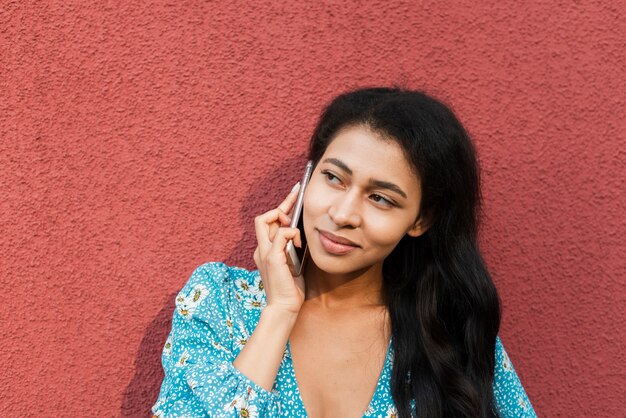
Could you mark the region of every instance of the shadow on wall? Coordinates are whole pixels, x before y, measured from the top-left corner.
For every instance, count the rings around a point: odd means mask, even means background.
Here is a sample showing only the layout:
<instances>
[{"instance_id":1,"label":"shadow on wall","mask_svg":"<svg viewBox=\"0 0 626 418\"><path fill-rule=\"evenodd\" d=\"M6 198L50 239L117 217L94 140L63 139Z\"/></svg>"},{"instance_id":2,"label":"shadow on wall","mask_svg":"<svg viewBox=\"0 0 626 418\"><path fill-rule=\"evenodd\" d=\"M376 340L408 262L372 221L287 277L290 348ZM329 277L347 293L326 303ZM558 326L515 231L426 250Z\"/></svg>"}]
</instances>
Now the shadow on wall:
<instances>
[{"instance_id":1,"label":"shadow on wall","mask_svg":"<svg viewBox=\"0 0 626 418\"><path fill-rule=\"evenodd\" d=\"M161 356L163 345L168 336L173 312L175 307L175 297L178 293L174 292L167 297L167 304L160 311L148 327L142 339L135 361L135 374L124 393L121 409L121 416L125 418L147 416L157 396L164 376L162 367L159 367L161 363Z\"/></svg>"},{"instance_id":2,"label":"shadow on wall","mask_svg":"<svg viewBox=\"0 0 626 418\"><path fill-rule=\"evenodd\" d=\"M162 308L146 330L135 359L135 374L124 392L121 408L121 417L126 418L134 418L144 416L151 416L151 408L156 401L164 375L161 363L161 353L171 327L171 321L175 306L176 291L168 296L166 305ZM233 248L233 252L224 260L217 260L210 258L200 263L211 261L224 261L227 265L244 267L250 270L256 269L253 256L257 241L254 226L254 217L277 206L286 196L296 182L300 180L306 163L306 156L298 156L281 162L279 167L263 177L258 179L249 190L245 200L240 210L240 223L244 228L244 235L237 245ZM197 266L190 266L188 271L193 271ZM272 167L271 161L266 165ZM214 235L209 232L205 236Z\"/></svg>"}]
</instances>

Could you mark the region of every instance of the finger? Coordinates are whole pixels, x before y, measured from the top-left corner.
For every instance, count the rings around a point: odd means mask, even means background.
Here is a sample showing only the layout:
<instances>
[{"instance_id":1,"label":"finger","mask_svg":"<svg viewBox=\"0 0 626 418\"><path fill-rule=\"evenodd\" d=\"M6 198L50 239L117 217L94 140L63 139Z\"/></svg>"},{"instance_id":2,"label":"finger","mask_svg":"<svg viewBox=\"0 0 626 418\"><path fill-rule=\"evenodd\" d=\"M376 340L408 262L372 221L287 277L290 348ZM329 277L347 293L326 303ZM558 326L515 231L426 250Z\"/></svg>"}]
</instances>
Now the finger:
<instances>
[{"instance_id":1,"label":"finger","mask_svg":"<svg viewBox=\"0 0 626 418\"><path fill-rule=\"evenodd\" d=\"M267 260L273 263L285 263L286 261L285 249L288 241L295 238L298 233L298 228L281 227L278 230L274 239L270 250L267 256Z\"/></svg>"},{"instance_id":2,"label":"finger","mask_svg":"<svg viewBox=\"0 0 626 418\"><path fill-rule=\"evenodd\" d=\"M276 208L256 217L255 220L255 231L257 239L257 243L260 248L260 253L263 258L265 256L271 247L271 243L273 240L277 229L282 226L289 226L292 219L280 209Z\"/></svg>"},{"instance_id":3,"label":"finger","mask_svg":"<svg viewBox=\"0 0 626 418\"><path fill-rule=\"evenodd\" d=\"M260 249L261 256L263 259L271 247L271 243L270 232L272 224L278 222L280 210L276 209L273 209L261 215L260 215L255 218L255 231L258 245Z\"/></svg>"},{"instance_id":4,"label":"finger","mask_svg":"<svg viewBox=\"0 0 626 418\"><path fill-rule=\"evenodd\" d=\"M269 233L268 233L270 241L273 241L275 237L276 233L281 226L278 223L274 222L273 223L269 225Z\"/></svg>"},{"instance_id":5,"label":"finger","mask_svg":"<svg viewBox=\"0 0 626 418\"><path fill-rule=\"evenodd\" d=\"M283 211L279 209L280 210L279 215L279 219L281 223L281 226L286 226L290 225L291 221L291 217L287 214L283 212Z\"/></svg>"},{"instance_id":6,"label":"finger","mask_svg":"<svg viewBox=\"0 0 626 418\"><path fill-rule=\"evenodd\" d=\"M302 248L301 233L303 233L299 230L301 229L297 229L297 233L295 239L294 238L294 243L296 244L298 248Z\"/></svg>"},{"instance_id":7,"label":"finger","mask_svg":"<svg viewBox=\"0 0 626 418\"><path fill-rule=\"evenodd\" d=\"M291 219L287 213L291 208L297 199L297 195L300 187L300 181L294 187L285 200L280 204L278 208L269 211L255 218L255 230L257 237L257 242L260 248L261 255L263 256L268 252L277 227L271 226L276 222L282 225L290 225Z\"/></svg>"},{"instance_id":8,"label":"finger","mask_svg":"<svg viewBox=\"0 0 626 418\"><path fill-rule=\"evenodd\" d=\"M273 223L279 223L285 225L289 225L291 222L291 217L279 208L275 208L256 217L254 222L264 223L270 225Z\"/></svg>"},{"instance_id":9,"label":"finger","mask_svg":"<svg viewBox=\"0 0 626 418\"><path fill-rule=\"evenodd\" d=\"M296 201L297 199L298 193L300 189L300 183L299 181L296 185L281 204L279 204L278 208L282 210L283 212L288 213Z\"/></svg>"},{"instance_id":10,"label":"finger","mask_svg":"<svg viewBox=\"0 0 626 418\"><path fill-rule=\"evenodd\" d=\"M270 241L273 241L275 234L279 227L281 227L290 226L291 220L291 218L279 209L278 208L279 213L278 214L278 222L271 222L269 225L269 235Z\"/></svg>"},{"instance_id":11,"label":"finger","mask_svg":"<svg viewBox=\"0 0 626 418\"><path fill-rule=\"evenodd\" d=\"M258 270L262 269L261 268L261 261L259 255L259 247L257 246L253 254L253 259Z\"/></svg>"}]
</instances>

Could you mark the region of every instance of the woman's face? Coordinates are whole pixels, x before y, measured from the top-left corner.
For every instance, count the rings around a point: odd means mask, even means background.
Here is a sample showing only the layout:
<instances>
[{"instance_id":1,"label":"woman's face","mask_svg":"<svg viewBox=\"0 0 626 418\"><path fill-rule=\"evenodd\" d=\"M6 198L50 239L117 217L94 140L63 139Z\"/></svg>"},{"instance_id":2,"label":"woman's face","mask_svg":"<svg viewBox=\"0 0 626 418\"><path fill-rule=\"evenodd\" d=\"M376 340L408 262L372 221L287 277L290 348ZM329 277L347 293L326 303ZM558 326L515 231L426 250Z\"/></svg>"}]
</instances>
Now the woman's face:
<instances>
[{"instance_id":1,"label":"woman's face","mask_svg":"<svg viewBox=\"0 0 626 418\"><path fill-rule=\"evenodd\" d=\"M416 222L421 196L419 180L413 172L399 145L391 140L383 141L379 136L363 126L353 126L342 129L330 144L313 172L304 196L303 221L311 258L318 268L329 273L348 273L380 263L388 256L405 234L415 237L425 232L420 221ZM348 247L337 246L324 237L326 232L353 242L356 246Z\"/></svg>"}]
</instances>

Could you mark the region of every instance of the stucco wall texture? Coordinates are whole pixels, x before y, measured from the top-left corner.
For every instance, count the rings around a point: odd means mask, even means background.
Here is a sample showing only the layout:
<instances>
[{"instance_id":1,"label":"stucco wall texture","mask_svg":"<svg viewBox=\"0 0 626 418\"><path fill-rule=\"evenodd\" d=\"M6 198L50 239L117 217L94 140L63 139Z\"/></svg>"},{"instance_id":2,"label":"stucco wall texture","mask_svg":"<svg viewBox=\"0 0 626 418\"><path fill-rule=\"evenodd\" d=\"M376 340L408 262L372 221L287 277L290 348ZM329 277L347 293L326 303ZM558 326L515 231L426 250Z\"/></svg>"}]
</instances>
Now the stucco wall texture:
<instances>
[{"instance_id":1,"label":"stucco wall texture","mask_svg":"<svg viewBox=\"0 0 626 418\"><path fill-rule=\"evenodd\" d=\"M1 287L0 416L148 416L161 384L160 352L169 330L175 295L198 264L219 260L253 269L254 216L275 206L300 177L308 139L323 105L340 91L360 86L399 83L429 92L450 104L473 135L481 161L485 210L480 239L484 255L503 302L502 340L538 414L553 417L596 417L625 416L625 206L624 192L626 23L624 18L625 2L423 2L405 1L243 2L195 1L149 4L133 2L2 2L0 5L0 279Z\"/></svg>"}]
</instances>

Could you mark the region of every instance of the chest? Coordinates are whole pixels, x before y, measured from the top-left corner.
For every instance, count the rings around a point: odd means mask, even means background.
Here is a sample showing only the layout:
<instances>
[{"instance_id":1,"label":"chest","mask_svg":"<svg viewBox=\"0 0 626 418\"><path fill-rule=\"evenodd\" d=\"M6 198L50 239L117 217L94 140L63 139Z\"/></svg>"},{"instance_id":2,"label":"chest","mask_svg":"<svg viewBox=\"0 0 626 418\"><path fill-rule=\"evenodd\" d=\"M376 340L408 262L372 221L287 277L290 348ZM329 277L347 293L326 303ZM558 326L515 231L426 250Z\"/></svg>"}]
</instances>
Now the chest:
<instances>
[{"instance_id":1,"label":"chest","mask_svg":"<svg viewBox=\"0 0 626 418\"><path fill-rule=\"evenodd\" d=\"M390 333L384 319L375 316L354 318L347 321L331 321L314 315L308 316L304 315L295 325L289 338L290 352L299 392L309 418L346 417L361 418L373 397L377 389L389 346Z\"/></svg>"}]
</instances>

